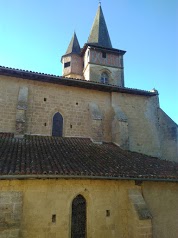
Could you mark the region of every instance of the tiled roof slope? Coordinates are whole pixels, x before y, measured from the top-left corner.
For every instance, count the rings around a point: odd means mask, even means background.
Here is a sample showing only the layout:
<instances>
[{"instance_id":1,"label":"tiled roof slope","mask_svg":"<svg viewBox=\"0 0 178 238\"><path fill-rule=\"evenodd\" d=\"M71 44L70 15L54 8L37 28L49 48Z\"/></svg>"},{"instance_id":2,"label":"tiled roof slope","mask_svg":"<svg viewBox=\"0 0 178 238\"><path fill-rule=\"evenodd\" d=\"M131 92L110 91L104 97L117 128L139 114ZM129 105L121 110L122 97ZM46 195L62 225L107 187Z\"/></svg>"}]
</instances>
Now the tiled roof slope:
<instances>
[{"instance_id":1,"label":"tiled roof slope","mask_svg":"<svg viewBox=\"0 0 178 238\"><path fill-rule=\"evenodd\" d=\"M0 133L0 178L16 175L22 176L55 176L88 178L117 179L138 179L148 180L152 179L161 180L163 179L168 180L178 180L178 163L174 163L169 161L165 161L137 153L122 150L117 146L111 143L95 144L90 141L90 139L78 138L60 138L36 136L26 136L22 139L13 138L13 134L8 134Z\"/></svg>"}]
</instances>

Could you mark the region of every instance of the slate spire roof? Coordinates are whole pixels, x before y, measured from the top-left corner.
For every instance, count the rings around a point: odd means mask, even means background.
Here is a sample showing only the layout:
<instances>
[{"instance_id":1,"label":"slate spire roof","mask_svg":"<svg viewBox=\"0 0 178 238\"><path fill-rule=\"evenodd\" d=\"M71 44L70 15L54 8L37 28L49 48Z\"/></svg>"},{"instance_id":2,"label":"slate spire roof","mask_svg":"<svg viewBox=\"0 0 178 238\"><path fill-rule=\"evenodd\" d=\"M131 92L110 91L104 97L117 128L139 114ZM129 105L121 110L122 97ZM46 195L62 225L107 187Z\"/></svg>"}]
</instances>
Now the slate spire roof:
<instances>
[{"instance_id":1,"label":"slate spire roof","mask_svg":"<svg viewBox=\"0 0 178 238\"><path fill-rule=\"evenodd\" d=\"M75 31L71 40L67 50L66 53L67 54L75 53L76 54L80 54L81 49L79 44Z\"/></svg>"},{"instance_id":2,"label":"slate spire roof","mask_svg":"<svg viewBox=\"0 0 178 238\"><path fill-rule=\"evenodd\" d=\"M91 30L88 40L88 43L92 43L97 45L100 46L107 48L112 48L112 46L110 38L107 27L103 13L100 3L98 9L98 10L95 17Z\"/></svg>"}]
</instances>

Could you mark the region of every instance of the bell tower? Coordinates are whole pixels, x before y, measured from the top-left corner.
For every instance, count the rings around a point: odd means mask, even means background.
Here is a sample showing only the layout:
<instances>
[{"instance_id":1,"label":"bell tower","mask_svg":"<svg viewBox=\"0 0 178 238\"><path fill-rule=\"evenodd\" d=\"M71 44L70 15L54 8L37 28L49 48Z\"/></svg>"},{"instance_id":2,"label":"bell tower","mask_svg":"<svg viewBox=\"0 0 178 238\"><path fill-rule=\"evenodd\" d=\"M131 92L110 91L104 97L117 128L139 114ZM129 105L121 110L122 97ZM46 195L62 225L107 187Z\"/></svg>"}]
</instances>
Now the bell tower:
<instances>
[{"instance_id":1,"label":"bell tower","mask_svg":"<svg viewBox=\"0 0 178 238\"><path fill-rule=\"evenodd\" d=\"M67 50L65 54L62 56L61 61L63 65L63 75L64 77L81 79L89 81L93 81L104 84L110 84L119 86L124 88L124 70L123 57L126 51L121 50L113 48L102 9L100 2L87 42L81 50L75 31L74 33Z\"/></svg>"},{"instance_id":2,"label":"bell tower","mask_svg":"<svg viewBox=\"0 0 178 238\"><path fill-rule=\"evenodd\" d=\"M107 27L102 9L100 3L89 35L88 42L84 46L82 53L84 64L83 75L85 80L95 81L100 83L117 85L118 86L124 87L124 73L123 56L126 51L116 49L112 47L112 45Z\"/></svg>"}]
</instances>

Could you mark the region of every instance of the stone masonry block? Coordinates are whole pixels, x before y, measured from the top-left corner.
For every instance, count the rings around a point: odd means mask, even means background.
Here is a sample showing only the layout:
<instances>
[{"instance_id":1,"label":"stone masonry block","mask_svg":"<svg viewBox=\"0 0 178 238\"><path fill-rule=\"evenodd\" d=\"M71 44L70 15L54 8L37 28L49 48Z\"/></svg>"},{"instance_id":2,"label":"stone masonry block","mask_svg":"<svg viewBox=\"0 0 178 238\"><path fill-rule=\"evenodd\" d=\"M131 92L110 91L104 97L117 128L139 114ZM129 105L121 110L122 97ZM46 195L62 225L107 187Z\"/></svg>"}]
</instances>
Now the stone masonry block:
<instances>
[{"instance_id":1,"label":"stone masonry block","mask_svg":"<svg viewBox=\"0 0 178 238\"><path fill-rule=\"evenodd\" d=\"M141 190L137 189L131 189L127 192L129 193L129 198L140 220L149 219L153 218L152 217L152 216L147 206L141 193Z\"/></svg>"},{"instance_id":2,"label":"stone masonry block","mask_svg":"<svg viewBox=\"0 0 178 238\"><path fill-rule=\"evenodd\" d=\"M28 94L28 87L22 86L24 87L20 87L19 92L18 98L18 102L17 109L26 110L27 108Z\"/></svg>"},{"instance_id":3,"label":"stone masonry block","mask_svg":"<svg viewBox=\"0 0 178 238\"><path fill-rule=\"evenodd\" d=\"M4 191L6 192L0 192L0 238L4 237L5 238L15 238L19 237L19 229L21 220L22 210L22 192L8 191Z\"/></svg>"},{"instance_id":4,"label":"stone masonry block","mask_svg":"<svg viewBox=\"0 0 178 238\"><path fill-rule=\"evenodd\" d=\"M0 238L19 238L19 229L12 229L11 230L7 230L1 231L0 229Z\"/></svg>"}]
</instances>

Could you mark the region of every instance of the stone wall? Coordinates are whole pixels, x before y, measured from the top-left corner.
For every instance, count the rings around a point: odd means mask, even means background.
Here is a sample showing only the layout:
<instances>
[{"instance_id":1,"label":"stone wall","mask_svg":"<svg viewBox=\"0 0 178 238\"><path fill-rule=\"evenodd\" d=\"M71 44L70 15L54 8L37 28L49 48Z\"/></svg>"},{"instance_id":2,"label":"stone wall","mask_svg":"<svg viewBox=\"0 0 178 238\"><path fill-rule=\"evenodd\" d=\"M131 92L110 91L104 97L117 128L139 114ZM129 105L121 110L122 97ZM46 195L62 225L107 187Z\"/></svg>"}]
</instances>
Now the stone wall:
<instances>
[{"instance_id":1,"label":"stone wall","mask_svg":"<svg viewBox=\"0 0 178 238\"><path fill-rule=\"evenodd\" d=\"M18 238L20 229L22 212L22 192L20 191L16 192L12 191L1 191L1 188L0 190L0 237L3 238Z\"/></svg>"},{"instance_id":2,"label":"stone wall","mask_svg":"<svg viewBox=\"0 0 178 238\"><path fill-rule=\"evenodd\" d=\"M149 182L145 182L142 187L143 195L143 196L152 215L153 237L154 238L177 238L178 230L178 225L177 227L178 221L178 183L167 183Z\"/></svg>"},{"instance_id":3,"label":"stone wall","mask_svg":"<svg viewBox=\"0 0 178 238\"><path fill-rule=\"evenodd\" d=\"M131 228L135 225L136 217L132 213L130 208L135 202L140 204L141 211L145 214L142 204L147 206L153 217L151 220L142 220L137 218L137 227L141 238L149 238L148 234L153 230L153 238L177 238L178 230L177 226L178 216L177 209L178 211L178 184L174 183L165 183L145 182L139 187L132 181L83 180L69 180L62 179L58 180L24 180L0 181L0 192L6 193L11 190L22 192L23 196L23 207L19 238L30 238L35 237L42 238L46 237L51 238L59 237L66 238L70 237L71 223L71 208L73 199L80 194L86 199L87 207L87 238L97 237L108 238L130 238L134 237L134 232L129 233ZM141 191L135 194L136 200L129 198L129 192L134 190ZM52 218L55 214L56 220L55 223ZM151 222L154 228L151 229ZM133 192L131 196L133 197Z\"/></svg>"},{"instance_id":4,"label":"stone wall","mask_svg":"<svg viewBox=\"0 0 178 238\"><path fill-rule=\"evenodd\" d=\"M103 135L104 141L111 141L111 133L110 124L111 120L110 115L110 94L105 92L98 92L94 90L90 90L46 83L42 83L28 80L17 79L6 77L1 78L1 86L2 92L1 96L2 104L0 104L0 110L3 112L0 115L0 132L15 132L16 111L19 87L22 86L27 86L29 90L28 105L28 109L26 113L27 123L27 129L26 133L31 134L51 135L52 125L52 119L54 114L59 111L62 115L64 119L64 136L90 137L89 118L89 102L95 103L99 106L104 116L103 125ZM13 100L9 100L11 97L9 91L11 91Z\"/></svg>"},{"instance_id":5,"label":"stone wall","mask_svg":"<svg viewBox=\"0 0 178 238\"><path fill-rule=\"evenodd\" d=\"M101 81L101 76L102 72L107 72L109 77L109 79L108 83L112 85L123 86L122 71L121 69L109 67L108 65L108 67L100 65L90 64L89 67L90 79L91 81L95 81L100 83ZM86 80L88 77L89 76L86 76Z\"/></svg>"},{"instance_id":6,"label":"stone wall","mask_svg":"<svg viewBox=\"0 0 178 238\"><path fill-rule=\"evenodd\" d=\"M113 142L120 144L125 144L127 149L145 154L172 160L177 158L177 147L175 137L170 137L171 129L176 125L171 119L166 121L166 127L164 121L166 120L159 114L159 105L157 96L145 96L122 93L113 93L87 89L47 83L23 79L13 78L5 76L0 76L0 132L16 132L16 111L18 100L19 87L28 87L28 102L26 114L26 133L30 134L51 135L52 131L52 120L53 116L56 112L60 112L64 120L64 129L63 127L64 136L75 137L91 137L91 126L89 114L89 104L94 103L99 107L103 116L102 121L102 135L103 141L110 142L115 138ZM120 129L112 127L119 124L112 122L115 116L113 107L120 108L127 118L127 122L119 123ZM125 133L124 139L117 135L113 136L112 131L119 133Z\"/></svg>"},{"instance_id":7,"label":"stone wall","mask_svg":"<svg viewBox=\"0 0 178 238\"><path fill-rule=\"evenodd\" d=\"M129 140L129 148L131 151L135 151L146 154L154 156L159 157L161 156L160 149L159 125L158 122L158 109L159 105L158 104L157 97L148 97L136 95L132 95L117 93L112 93L112 107L119 107L127 117L128 126Z\"/></svg>"},{"instance_id":8,"label":"stone wall","mask_svg":"<svg viewBox=\"0 0 178 238\"><path fill-rule=\"evenodd\" d=\"M159 109L159 120L160 130L161 146L161 150L163 159L167 159L178 162L178 126L163 110Z\"/></svg>"},{"instance_id":9,"label":"stone wall","mask_svg":"<svg viewBox=\"0 0 178 238\"><path fill-rule=\"evenodd\" d=\"M142 195L142 193L141 188L135 188L133 189L129 189L128 192L130 202L129 205L129 226L128 224L129 230L129 238L151 238L153 237L152 232L153 229L152 224L152 216L144 199Z\"/></svg>"}]
</instances>

